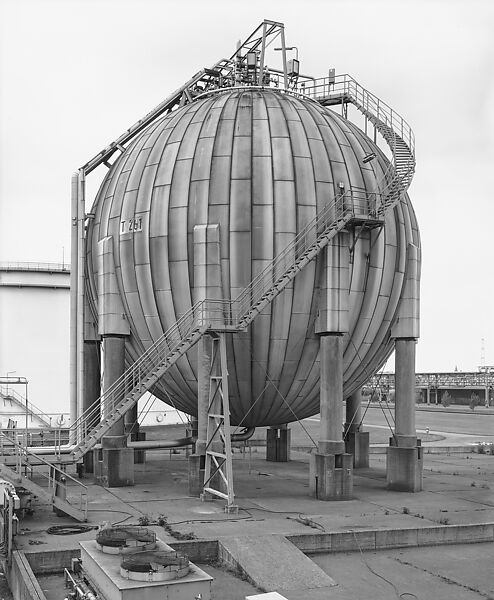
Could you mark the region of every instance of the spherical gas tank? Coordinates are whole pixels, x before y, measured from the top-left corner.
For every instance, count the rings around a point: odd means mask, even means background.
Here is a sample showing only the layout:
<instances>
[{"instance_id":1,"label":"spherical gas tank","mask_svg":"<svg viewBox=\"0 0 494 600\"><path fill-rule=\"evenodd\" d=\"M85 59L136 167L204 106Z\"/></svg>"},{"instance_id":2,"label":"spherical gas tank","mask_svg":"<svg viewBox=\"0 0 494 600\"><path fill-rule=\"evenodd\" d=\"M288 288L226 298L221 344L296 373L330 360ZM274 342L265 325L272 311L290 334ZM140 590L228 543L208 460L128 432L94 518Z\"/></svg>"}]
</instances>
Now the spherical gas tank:
<instances>
[{"instance_id":1,"label":"spherical gas tank","mask_svg":"<svg viewBox=\"0 0 494 600\"><path fill-rule=\"evenodd\" d=\"M135 359L181 317L203 293L204 282L198 276L197 229L205 229L212 246L209 268L216 271L216 295L233 300L250 282L343 187L376 192L389 164L382 152L356 125L313 101L271 89L260 90L232 88L197 99L151 125L130 144L112 166L101 187L92 210L95 216L88 226L87 266L91 287L97 294L98 241L111 235L118 288L132 330L125 347L130 361ZM231 422L245 426L284 424L319 412L319 342L315 330L323 262L321 254L297 275L291 284L257 317L245 332L228 334L227 342ZM407 195L394 210L388 211L384 227L350 229L350 331L344 335L344 366L345 396L363 384L383 363L392 351L390 330L400 302L407 265L407 244L420 244L416 219ZM156 396L190 414L197 413L197 345L170 368L153 389ZM373 152L375 160L362 161Z\"/></svg>"}]
</instances>

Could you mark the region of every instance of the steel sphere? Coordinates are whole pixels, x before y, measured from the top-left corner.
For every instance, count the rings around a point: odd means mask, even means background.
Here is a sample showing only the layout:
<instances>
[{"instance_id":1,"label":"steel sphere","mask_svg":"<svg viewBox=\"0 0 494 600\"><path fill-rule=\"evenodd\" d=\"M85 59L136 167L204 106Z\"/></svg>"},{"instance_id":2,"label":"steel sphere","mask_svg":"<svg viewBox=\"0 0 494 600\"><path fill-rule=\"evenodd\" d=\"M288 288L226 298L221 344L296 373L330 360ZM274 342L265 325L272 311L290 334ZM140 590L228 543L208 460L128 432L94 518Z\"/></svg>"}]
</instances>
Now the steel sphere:
<instances>
[{"instance_id":1,"label":"steel sphere","mask_svg":"<svg viewBox=\"0 0 494 600\"><path fill-rule=\"evenodd\" d=\"M389 164L383 153L356 125L313 101L271 89L251 90L233 88L195 100L152 124L130 144L112 166L99 190L92 212L96 215L88 226L87 266L91 289L97 290L97 242L112 235L118 287L132 329L126 346L129 362L134 360L195 302L193 231L195 225L219 225L223 298L234 298L269 261L337 194L341 184L375 192ZM297 276L292 284L242 333L228 335L228 363L232 423L248 426L275 425L314 415L319 409L319 343L314 331L322 263L321 255ZM349 396L381 366L393 349L390 332L400 301L406 269L406 250L409 243L420 246L418 226L407 195L386 217L384 229L351 230L350 332L344 336L344 393ZM156 396L190 414L197 413L197 347L193 348L152 388ZM121 222L139 217L141 229L121 234ZM377 156L373 161L362 162L371 152Z\"/></svg>"}]
</instances>

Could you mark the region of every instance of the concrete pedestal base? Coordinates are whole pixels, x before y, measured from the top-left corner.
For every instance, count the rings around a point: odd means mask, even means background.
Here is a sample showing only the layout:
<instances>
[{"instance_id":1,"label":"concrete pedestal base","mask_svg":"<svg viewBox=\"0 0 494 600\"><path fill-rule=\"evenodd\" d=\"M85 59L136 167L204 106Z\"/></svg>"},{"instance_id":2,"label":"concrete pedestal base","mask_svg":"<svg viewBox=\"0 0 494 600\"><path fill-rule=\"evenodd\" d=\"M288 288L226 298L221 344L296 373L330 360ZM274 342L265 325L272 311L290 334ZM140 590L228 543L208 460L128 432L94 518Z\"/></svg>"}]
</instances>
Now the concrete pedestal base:
<instances>
[{"instance_id":1,"label":"concrete pedestal base","mask_svg":"<svg viewBox=\"0 0 494 600\"><path fill-rule=\"evenodd\" d=\"M134 449L126 447L126 436L109 436L103 437L102 442L103 448L94 452L94 473L96 482L104 487L121 487L134 485Z\"/></svg>"},{"instance_id":2,"label":"concrete pedestal base","mask_svg":"<svg viewBox=\"0 0 494 600\"><path fill-rule=\"evenodd\" d=\"M83 472L86 474L93 474L94 472L94 452L89 451L85 454L83 458L83 465L84 467Z\"/></svg>"},{"instance_id":3,"label":"concrete pedestal base","mask_svg":"<svg viewBox=\"0 0 494 600\"><path fill-rule=\"evenodd\" d=\"M191 454L188 458L188 472L189 496L200 497L203 490L204 476L205 458L205 454Z\"/></svg>"},{"instance_id":4,"label":"concrete pedestal base","mask_svg":"<svg viewBox=\"0 0 494 600\"><path fill-rule=\"evenodd\" d=\"M353 492L353 458L351 454L322 454L317 452L310 455L310 478L309 485L310 495L320 500L351 500Z\"/></svg>"},{"instance_id":5,"label":"concrete pedestal base","mask_svg":"<svg viewBox=\"0 0 494 600\"><path fill-rule=\"evenodd\" d=\"M369 468L369 432L351 432L347 434L345 445L346 453L353 455L353 468Z\"/></svg>"},{"instance_id":6,"label":"concrete pedestal base","mask_svg":"<svg viewBox=\"0 0 494 600\"><path fill-rule=\"evenodd\" d=\"M272 462L288 462L290 459L290 453L291 431L286 427L272 427L267 429L266 446L266 460Z\"/></svg>"},{"instance_id":7,"label":"concrete pedestal base","mask_svg":"<svg viewBox=\"0 0 494 600\"><path fill-rule=\"evenodd\" d=\"M389 490L409 492L420 492L423 488L423 482L422 478L423 466L423 454L421 446L418 445L414 447L405 447L389 446L387 449L387 487Z\"/></svg>"},{"instance_id":8,"label":"concrete pedestal base","mask_svg":"<svg viewBox=\"0 0 494 600\"><path fill-rule=\"evenodd\" d=\"M134 464L145 464L146 455L146 451L143 449L138 449L134 448ZM132 441L146 441L146 436L145 432L138 431L137 433L132 433L130 437Z\"/></svg>"}]
</instances>

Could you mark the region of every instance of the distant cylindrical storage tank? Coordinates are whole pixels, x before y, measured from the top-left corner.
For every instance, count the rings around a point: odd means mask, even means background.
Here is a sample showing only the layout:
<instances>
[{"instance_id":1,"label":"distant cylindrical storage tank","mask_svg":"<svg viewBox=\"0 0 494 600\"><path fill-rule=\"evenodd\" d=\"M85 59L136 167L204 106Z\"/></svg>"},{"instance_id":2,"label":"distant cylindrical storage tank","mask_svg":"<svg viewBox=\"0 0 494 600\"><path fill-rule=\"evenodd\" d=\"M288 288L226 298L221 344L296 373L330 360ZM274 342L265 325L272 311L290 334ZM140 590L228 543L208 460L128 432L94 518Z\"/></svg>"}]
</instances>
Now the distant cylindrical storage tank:
<instances>
[{"instance_id":1,"label":"distant cylindrical storage tank","mask_svg":"<svg viewBox=\"0 0 494 600\"><path fill-rule=\"evenodd\" d=\"M118 285L132 331L127 344L128 359L135 359L199 299L194 277L193 231L196 225L219 225L222 287L223 298L234 298L340 190L340 185L376 192L389 164L382 152L355 124L310 100L271 89L253 90L234 88L198 99L154 123L131 143L111 168L100 189L92 211L95 215L88 228L87 262L91 288L97 290L98 241L112 235ZM292 284L242 333L229 335L228 361L232 423L248 426L281 424L312 415L319 411L319 343L315 332L322 254L297 276ZM349 395L382 365L392 351L390 332L400 301L406 269L407 244L420 245L417 222L407 195L387 216L384 229L357 229L351 232L350 332L344 337L344 395ZM189 414L197 413L197 348L192 348L162 379L153 390L157 396ZM377 158L363 162L372 152Z\"/></svg>"}]
</instances>

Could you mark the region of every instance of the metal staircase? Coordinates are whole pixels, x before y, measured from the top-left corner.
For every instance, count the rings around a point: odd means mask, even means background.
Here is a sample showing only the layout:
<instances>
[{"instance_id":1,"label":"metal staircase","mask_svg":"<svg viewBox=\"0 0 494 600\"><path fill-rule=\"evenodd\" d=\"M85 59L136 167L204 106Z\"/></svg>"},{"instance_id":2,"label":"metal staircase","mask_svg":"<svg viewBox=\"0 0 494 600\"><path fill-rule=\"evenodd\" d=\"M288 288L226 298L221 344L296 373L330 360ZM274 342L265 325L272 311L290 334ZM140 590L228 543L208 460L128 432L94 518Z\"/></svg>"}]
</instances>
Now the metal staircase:
<instances>
[{"instance_id":1,"label":"metal staircase","mask_svg":"<svg viewBox=\"0 0 494 600\"><path fill-rule=\"evenodd\" d=\"M87 488L79 481L69 475L63 470L30 451L16 440L15 432L8 434L0 432L1 443L4 456L7 452L14 460L10 466L0 462L0 476L11 482L17 487L23 487L35 495L42 498L56 509L77 520L83 522L87 521Z\"/></svg>"}]
</instances>

